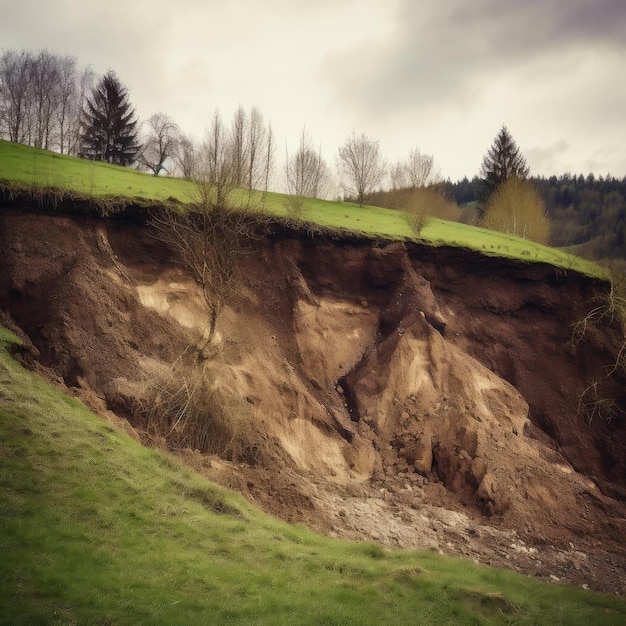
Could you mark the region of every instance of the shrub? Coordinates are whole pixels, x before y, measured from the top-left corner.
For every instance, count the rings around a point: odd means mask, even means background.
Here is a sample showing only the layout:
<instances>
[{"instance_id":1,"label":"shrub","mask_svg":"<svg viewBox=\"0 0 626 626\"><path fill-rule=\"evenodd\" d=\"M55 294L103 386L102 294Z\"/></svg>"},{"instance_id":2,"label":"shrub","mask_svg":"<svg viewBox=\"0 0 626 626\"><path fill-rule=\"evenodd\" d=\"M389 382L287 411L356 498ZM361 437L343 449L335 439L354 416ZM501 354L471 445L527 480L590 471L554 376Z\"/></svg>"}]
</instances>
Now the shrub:
<instances>
[{"instance_id":1,"label":"shrub","mask_svg":"<svg viewBox=\"0 0 626 626\"><path fill-rule=\"evenodd\" d=\"M595 296L592 302L593 306L586 315L572 326L572 343L574 347L580 343L592 327L605 326L617 326L622 332L623 338L613 364L607 367L607 371L602 384L595 380L591 380L587 386L581 393L579 399L579 414L584 414L590 424L595 417L599 417L605 421L610 422L617 418L623 418L626 414L619 401L611 397L604 389L612 381L620 385L620 378L626 377L626 275L612 270L610 288Z\"/></svg>"},{"instance_id":2,"label":"shrub","mask_svg":"<svg viewBox=\"0 0 626 626\"><path fill-rule=\"evenodd\" d=\"M612 422L613 420L624 416L624 412L618 403L614 398L608 397L601 391L599 384L597 380L592 380L584 390L580 393L578 410L579 414L584 415L590 425L596 416L608 423Z\"/></svg>"},{"instance_id":3,"label":"shrub","mask_svg":"<svg viewBox=\"0 0 626 626\"><path fill-rule=\"evenodd\" d=\"M197 363L182 356L170 367L151 377L146 383L136 406L136 412L145 420L148 434L165 438L169 446L193 448L205 453L212 453L231 460L245 458L250 451L250 443L252 432L250 412L237 397L208 376L208 363Z\"/></svg>"},{"instance_id":4,"label":"shrub","mask_svg":"<svg viewBox=\"0 0 626 626\"><path fill-rule=\"evenodd\" d=\"M573 325L572 344L576 345L582 340L590 327L594 326L618 324L626 336L626 275L620 275L613 273L610 288L595 296L592 301L594 305L584 317ZM624 345L622 345L617 360L619 364L623 359Z\"/></svg>"},{"instance_id":5,"label":"shrub","mask_svg":"<svg viewBox=\"0 0 626 626\"><path fill-rule=\"evenodd\" d=\"M487 228L516 236L547 245L550 239L550 224L541 195L530 181L513 177L504 182L491 196L486 206L484 216L480 225Z\"/></svg>"},{"instance_id":6,"label":"shrub","mask_svg":"<svg viewBox=\"0 0 626 626\"><path fill-rule=\"evenodd\" d=\"M425 187L395 190L389 194L388 202L390 207L404 212L407 221L413 232L419 236L431 217L442 219L455 220L458 215L458 207L453 201L449 200L437 186Z\"/></svg>"}]
</instances>

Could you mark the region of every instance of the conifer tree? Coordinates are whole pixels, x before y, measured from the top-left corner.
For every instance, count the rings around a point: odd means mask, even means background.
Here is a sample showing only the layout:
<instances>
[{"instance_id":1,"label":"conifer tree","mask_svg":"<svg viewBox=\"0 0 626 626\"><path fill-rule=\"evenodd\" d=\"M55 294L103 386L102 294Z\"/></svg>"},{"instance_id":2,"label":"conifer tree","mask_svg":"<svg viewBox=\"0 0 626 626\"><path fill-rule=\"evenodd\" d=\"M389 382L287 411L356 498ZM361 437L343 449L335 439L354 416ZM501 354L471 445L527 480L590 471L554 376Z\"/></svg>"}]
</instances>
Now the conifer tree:
<instances>
[{"instance_id":1,"label":"conifer tree","mask_svg":"<svg viewBox=\"0 0 626 626\"><path fill-rule=\"evenodd\" d=\"M503 126L483 159L480 172L482 187L480 194L483 205L500 185L513 176L524 180L529 174L529 167L507 128Z\"/></svg>"},{"instance_id":2,"label":"conifer tree","mask_svg":"<svg viewBox=\"0 0 626 626\"><path fill-rule=\"evenodd\" d=\"M87 99L82 116L81 156L88 159L104 161L125 166L132 164L138 155L140 146L137 141L137 122L134 109L130 104L126 88L122 85L113 71L109 71L102 78L93 90L92 97Z\"/></svg>"}]
</instances>

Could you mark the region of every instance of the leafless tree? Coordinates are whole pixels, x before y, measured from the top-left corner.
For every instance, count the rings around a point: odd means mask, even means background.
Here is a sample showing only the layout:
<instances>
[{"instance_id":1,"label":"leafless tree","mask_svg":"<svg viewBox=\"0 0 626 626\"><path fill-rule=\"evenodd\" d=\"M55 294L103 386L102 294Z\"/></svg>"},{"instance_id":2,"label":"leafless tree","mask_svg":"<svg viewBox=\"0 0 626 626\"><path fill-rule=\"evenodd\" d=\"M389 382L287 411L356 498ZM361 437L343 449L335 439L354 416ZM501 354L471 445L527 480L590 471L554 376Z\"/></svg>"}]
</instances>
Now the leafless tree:
<instances>
[{"instance_id":1,"label":"leafless tree","mask_svg":"<svg viewBox=\"0 0 626 626\"><path fill-rule=\"evenodd\" d=\"M262 188L267 167L266 158L267 153L264 149L264 144L268 141L270 131L266 130L264 122L263 116L257 108L252 107L248 120L247 162L245 170L245 186L249 192L249 199L252 190Z\"/></svg>"},{"instance_id":2,"label":"leafless tree","mask_svg":"<svg viewBox=\"0 0 626 626\"><path fill-rule=\"evenodd\" d=\"M147 121L148 129L148 133L143 143L143 149L139 161L146 167L157 177L162 170L168 171L164 164L168 159L173 157L176 151L179 134L179 128L169 115L160 112L152 115Z\"/></svg>"},{"instance_id":3,"label":"leafless tree","mask_svg":"<svg viewBox=\"0 0 626 626\"><path fill-rule=\"evenodd\" d=\"M26 135L26 127L28 108L29 84L31 55L24 51L5 50L0 57L0 126L3 135L13 142L24 142Z\"/></svg>"},{"instance_id":4,"label":"leafless tree","mask_svg":"<svg viewBox=\"0 0 626 626\"><path fill-rule=\"evenodd\" d=\"M77 61L75 57L68 56L59 58L58 70L59 76L58 95L59 93L58 106L56 110L57 140L57 145L59 150L62 154L69 152L70 140L70 130L72 122L72 117L73 109L78 98Z\"/></svg>"},{"instance_id":5,"label":"leafless tree","mask_svg":"<svg viewBox=\"0 0 626 626\"><path fill-rule=\"evenodd\" d=\"M383 181L386 171L386 165L380 153L378 142L371 139L364 134L357 136L353 133L339 149L337 160L337 167L341 184L345 194L355 198L359 206L363 206L366 197Z\"/></svg>"},{"instance_id":6,"label":"leafless tree","mask_svg":"<svg viewBox=\"0 0 626 626\"><path fill-rule=\"evenodd\" d=\"M61 83L61 76L60 72L61 58L44 49L31 59L29 80L31 123L31 143L38 148L51 149L55 140L56 123L56 113L60 105L61 99L60 87Z\"/></svg>"},{"instance_id":7,"label":"leafless tree","mask_svg":"<svg viewBox=\"0 0 626 626\"><path fill-rule=\"evenodd\" d=\"M302 206L302 199L306 197L315 198L323 197L327 191L330 179L330 170L321 155L321 151L315 151L312 146L312 140L303 127L300 138L298 149L291 159L287 151L284 173L289 200L289 210L298 216Z\"/></svg>"},{"instance_id":8,"label":"leafless tree","mask_svg":"<svg viewBox=\"0 0 626 626\"><path fill-rule=\"evenodd\" d=\"M180 263L186 266L202 290L203 297L209 313L208 324L207 345L213 340L219 315L228 301L233 299L240 293L240 282L237 278L238 265L247 248L247 244L253 236L254 226L250 216L241 211L200 202L183 212L172 209L166 209L154 215L152 222L158 237L172 247Z\"/></svg>"},{"instance_id":9,"label":"leafless tree","mask_svg":"<svg viewBox=\"0 0 626 626\"><path fill-rule=\"evenodd\" d=\"M92 82L91 70L78 71L76 59L70 56L57 55L43 49L37 52L6 50L0 56L0 135L14 141L49 149L56 149L63 153L76 154L79 134L79 119L84 97Z\"/></svg>"},{"instance_id":10,"label":"leafless tree","mask_svg":"<svg viewBox=\"0 0 626 626\"><path fill-rule=\"evenodd\" d=\"M273 131L271 125L268 124L264 145L262 166L261 169L263 179L262 183L262 187L264 194L269 190L272 182L274 163L275 143Z\"/></svg>"},{"instance_id":11,"label":"leafless tree","mask_svg":"<svg viewBox=\"0 0 626 626\"><path fill-rule=\"evenodd\" d=\"M232 195L235 189L235 169L232 158L232 146L229 135L220 115L216 111L204 142L197 152L191 169L198 194L197 200L190 209L182 212L173 209L160 212L154 216L153 223L159 238L168 243L175 251L180 262L188 268L201 287L209 313L207 345L213 340L218 317L226 302L236 296L240 290L240 283L237 279L238 264L253 236L255 223L249 214L231 207Z\"/></svg>"},{"instance_id":12,"label":"leafless tree","mask_svg":"<svg viewBox=\"0 0 626 626\"><path fill-rule=\"evenodd\" d=\"M274 153L275 149L274 132L270 123L267 127L263 126L263 133L257 133L255 153L259 153L257 158L255 155L254 166L252 169L252 160L250 163L250 175L248 183L248 207L250 207L250 201L252 197L252 190L262 191L261 202L264 203L266 195L270 188L274 171ZM262 124L263 118L259 112L259 119Z\"/></svg>"},{"instance_id":13,"label":"leafless tree","mask_svg":"<svg viewBox=\"0 0 626 626\"><path fill-rule=\"evenodd\" d=\"M213 340L219 315L226 303L237 297L241 291L241 283L238 271L240 261L255 237L261 218L238 208L233 208L233 195L238 186L242 172L246 173L248 181L263 177L269 181L269 166L273 152L273 137L271 128L261 134L257 128L262 125L262 118L256 114L251 115L252 124L244 126L244 134L240 137L238 123L247 116L236 115L230 130L226 127L219 112L215 112L207 134L201 146L195 149L188 139L185 165L197 190L197 199L188 211L166 210L154 215L153 224L159 237L174 249L180 262L188 268L200 286L209 312L207 345ZM260 157L252 159L248 149L245 153L249 160L241 163L238 151L242 140L248 146L254 146Z\"/></svg>"},{"instance_id":14,"label":"leafless tree","mask_svg":"<svg viewBox=\"0 0 626 626\"><path fill-rule=\"evenodd\" d=\"M78 155L80 151L81 133L81 113L84 108L88 96L93 90L95 79L95 75L91 68L88 67L81 70L78 74L73 96L70 100L69 111L69 116L67 120L67 130L66 135L67 153L73 155Z\"/></svg>"},{"instance_id":15,"label":"leafless tree","mask_svg":"<svg viewBox=\"0 0 626 626\"><path fill-rule=\"evenodd\" d=\"M229 208L232 195L237 186L236 170L233 157L233 149L228 132L222 120L220 113L216 111L213 117L209 130L201 147L201 152L197 160L194 175L194 179L200 195L200 204L211 208L216 207L223 209Z\"/></svg>"},{"instance_id":16,"label":"leafless tree","mask_svg":"<svg viewBox=\"0 0 626 626\"><path fill-rule=\"evenodd\" d=\"M410 188L417 189L441 182L441 175L439 170L435 166L433 155L422 154L418 148L412 148L406 161L399 161L391 168L391 185L393 190Z\"/></svg>"},{"instance_id":17,"label":"leafless tree","mask_svg":"<svg viewBox=\"0 0 626 626\"><path fill-rule=\"evenodd\" d=\"M173 156L174 161L184 179L192 180L194 176L194 168L196 161L196 153L197 151L193 141L187 136L181 133L178 140Z\"/></svg>"},{"instance_id":18,"label":"leafless tree","mask_svg":"<svg viewBox=\"0 0 626 626\"><path fill-rule=\"evenodd\" d=\"M247 137L248 117L242 106L239 106L235 112L232 120L230 137L231 151L231 162L233 182L236 187L243 187L246 179L245 171L248 158L248 144Z\"/></svg>"},{"instance_id":19,"label":"leafless tree","mask_svg":"<svg viewBox=\"0 0 626 626\"><path fill-rule=\"evenodd\" d=\"M237 187L248 190L248 206L252 199L254 190L267 190L273 164L273 137L270 126L266 129L262 113L254 106L248 114L240 105L232 118L229 138L233 184Z\"/></svg>"}]
</instances>

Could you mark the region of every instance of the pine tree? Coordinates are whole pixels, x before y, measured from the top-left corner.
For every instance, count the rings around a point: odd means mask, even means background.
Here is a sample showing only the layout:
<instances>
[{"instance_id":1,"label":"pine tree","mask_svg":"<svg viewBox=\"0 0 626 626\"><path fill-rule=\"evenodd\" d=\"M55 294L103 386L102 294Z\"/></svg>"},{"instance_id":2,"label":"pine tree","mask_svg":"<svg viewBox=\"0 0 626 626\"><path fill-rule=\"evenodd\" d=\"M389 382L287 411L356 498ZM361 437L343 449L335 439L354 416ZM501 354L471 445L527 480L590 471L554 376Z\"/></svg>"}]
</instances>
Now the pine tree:
<instances>
[{"instance_id":1,"label":"pine tree","mask_svg":"<svg viewBox=\"0 0 626 626\"><path fill-rule=\"evenodd\" d=\"M138 155L140 146L137 141L137 122L134 109L129 102L127 90L120 82L113 71L109 71L102 78L93 90L92 97L87 99L82 116L81 156L93 160L98 160L126 166L132 164Z\"/></svg>"},{"instance_id":2,"label":"pine tree","mask_svg":"<svg viewBox=\"0 0 626 626\"><path fill-rule=\"evenodd\" d=\"M514 176L523 180L529 175L529 167L507 128L503 126L483 159L480 174L482 186L480 194L483 206L495 190L504 182Z\"/></svg>"}]
</instances>

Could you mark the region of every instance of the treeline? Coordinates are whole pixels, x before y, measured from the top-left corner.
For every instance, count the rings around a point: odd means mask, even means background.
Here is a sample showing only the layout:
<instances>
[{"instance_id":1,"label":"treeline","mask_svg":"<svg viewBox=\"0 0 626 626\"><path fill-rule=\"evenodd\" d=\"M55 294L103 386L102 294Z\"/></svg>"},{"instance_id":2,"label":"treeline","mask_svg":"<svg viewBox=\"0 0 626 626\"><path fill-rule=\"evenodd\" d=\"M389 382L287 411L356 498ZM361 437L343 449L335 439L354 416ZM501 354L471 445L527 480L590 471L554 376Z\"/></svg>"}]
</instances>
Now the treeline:
<instances>
[{"instance_id":1,"label":"treeline","mask_svg":"<svg viewBox=\"0 0 626 626\"><path fill-rule=\"evenodd\" d=\"M112 70L98 79L89 68L80 67L75 57L48 52L6 50L0 53L0 138L66 154L141 168L157 175L163 172L206 182L224 203L234 188L253 190L279 189L288 193L288 211L299 218L305 197L333 197L340 188L343 200L385 206L407 212L419 233L429 216L472 223L528 237L528 225L548 214L551 245L577 247L577 252L598 258L625 258L626 178L563 175L528 178L527 164L507 128L503 126L483 159L479 175L456 182L443 181L432 157L413 147L407 158L391 164L383 157L377 140L353 132L337 150L334 174L304 127L295 152L286 152L282 172L274 178L275 140L272 129L255 106L249 112L239 107L228 124L216 110L203 140L186 136L167 113L155 113L142 123L136 114L127 90ZM541 193L535 198L528 186L524 204L518 190L511 191L496 207L490 198L511 176L526 180Z\"/></svg>"},{"instance_id":2,"label":"treeline","mask_svg":"<svg viewBox=\"0 0 626 626\"><path fill-rule=\"evenodd\" d=\"M545 199L546 207L553 225L553 245L558 246L582 245L582 251L595 258L626 258L625 230L626 226L626 177L620 180L611 176L595 178L592 173L585 177L566 174L560 177L534 178L535 183Z\"/></svg>"},{"instance_id":3,"label":"treeline","mask_svg":"<svg viewBox=\"0 0 626 626\"><path fill-rule=\"evenodd\" d=\"M0 55L0 135L12 141L76 156L80 148L81 127L80 120L85 100L93 85L94 76L90 68L81 68L75 57L51 53L47 50L33 51L4 50Z\"/></svg>"},{"instance_id":4,"label":"treeline","mask_svg":"<svg viewBox=\"0 0 626 626\"><path fill-rule=\"evenodd\" d=\"M156 112L142 122L136 114L127 90L111 69L100 78L89 68L80 67L75 57L53 53L45 49L37 51L7 49L0 52L0 138L19 143L75 156L143 169L157 175L162 172L191 178L196 175L209 176L209 180L229 172L229 185L250 188L268 188L275 144L270 125L266 125L260 112L254 107L248 112L239 107L228 126L217 112L213 116L210 129L203 141L196 141L183 133L168 113Z\"/></svg>"},{"instance_id":5,"label":"treeline","mask_svg":"<svg viewBox=\"0 0 626 626\"><path fill-rule=\"evenodd\" d=\"M577 252L598 259L626 258L626 176L620 180L610 175L595 177L592 173L586 176L566 173L560 176L540 177L530 177L529 179L541 193L551 224L551 244L558 247L577 246ZM470 207L463 212L469 222L473 217L472 207L479 201L482 179L475 177L471 180L465 178L455 183L448 180L444 184L445 193L461 207Z\"/></svg>"}]
</instances>

